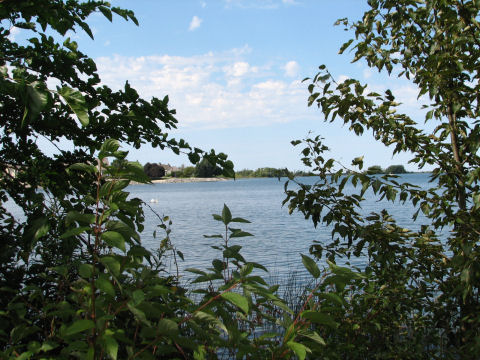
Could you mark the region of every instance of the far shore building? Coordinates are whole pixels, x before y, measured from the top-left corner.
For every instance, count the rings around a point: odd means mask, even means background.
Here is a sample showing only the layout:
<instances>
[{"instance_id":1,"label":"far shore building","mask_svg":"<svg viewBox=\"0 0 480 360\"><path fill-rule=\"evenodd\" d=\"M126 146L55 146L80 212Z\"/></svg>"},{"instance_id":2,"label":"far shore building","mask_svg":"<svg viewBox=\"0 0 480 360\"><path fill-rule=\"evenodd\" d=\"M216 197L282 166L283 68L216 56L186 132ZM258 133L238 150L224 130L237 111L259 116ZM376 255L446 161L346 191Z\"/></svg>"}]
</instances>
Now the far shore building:
<instances>
[{"instance_id":1,"label":"far shore building","mask_svg":"<svg viewBox=\"0 0 480 360\"><path fill-rule=\"evenodd\" d=\"M175 173L181 170L181 168L179 167L173 166L169 164L165 164L159 163L159 165L163 167L165 170L165 175L168 176L175 176Z\"/></svg>"}]
</instances>

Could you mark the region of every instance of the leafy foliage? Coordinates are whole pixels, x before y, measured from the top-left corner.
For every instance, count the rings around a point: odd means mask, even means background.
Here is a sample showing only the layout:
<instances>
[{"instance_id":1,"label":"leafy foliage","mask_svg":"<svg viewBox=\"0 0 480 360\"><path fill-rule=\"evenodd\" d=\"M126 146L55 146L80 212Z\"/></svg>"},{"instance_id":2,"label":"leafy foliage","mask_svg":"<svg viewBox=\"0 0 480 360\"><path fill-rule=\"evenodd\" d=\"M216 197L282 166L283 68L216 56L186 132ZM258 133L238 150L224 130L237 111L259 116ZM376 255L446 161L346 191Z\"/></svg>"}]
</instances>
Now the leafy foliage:
<instances>
[{"instance_id":1,"label":"leafy foliage","mask_svg":"<svg viewBox=\"0 0 480 360\"><path fill-rule=\"evenodd\" d=\"M336 160L323 158L328 149L319 137L303 141L302 161L319 175L315 185L303 185L290 173L285 187L289 211L299 210L316 225L331 225L331 241L312 244L311 253L317 258L327 258L328 267L322 270L313 258L302 254L302 262L314 280L295 313L277 296L278 286L267 283L261 276L266 268L243 258L241 240L252 235L236 226L249 221L235 216L226 205L213 218L220 223L222 233L207 236L220 255L208 269L191 269L193 293L179 284L179 275L165 271L164 255L183 260L183 254L170 242L169 217L159 217L159 227L166 233L155 253L141 245L144 215L141 200L130 198L126 189L131 181L149 183L141 164L129 161L119 142L137 147L148 141L152 146L187 153L192 163L207 162L216 171L218 164L226 175L234 176L233 165L224 154L206 153L166 134L177 122L168 106L168 98L145 101L128 84L118 93L101 84L93 61L78 50L77 44L67 37L61 45L46 33L47 26L61 38L69 31L81 29L93 37L86 18L97 11L111 21L114 14L137 23L133 13L100 1L44 1L40 7L35 1L4 0L0 9L0 95L1 113L0 186L0 354L2 358L85 358L89 359L118 358L270 358L274 359L343 358L475 358L478 352L479 228L478 114L478 2L471 1L369 0L370 9L359 22L338 21L354 28L356 38L342 46L341 52L352 46L356 61L364 58L369 66L411 79L430 100L426 120L439 123L432 134L426 134L406 114L397 114L394 93L366 93L367 86L351 78L337 85L325 67L311 80L309 104L318 104L328 121L340 117L357 135L371 129L375 138L396 151L409 151L418 167L434 166L429 190L401 182L396 175L371 176L362 172L363 158L353 159L352 170L337 169ZM414 229L403 229L387 211L364 215L360 209L367 192L389 201L409 202L429 220ZM342 267L335 263L363 255L370 259L364 268ZM14 25L32 35L24 44L15 43L8 35ZM37 139L46 139L59 149L53 156L44 153ZM20 210L14 215L7 211L7 201L17 204ZM55 78L59 87L50 90L46 82ZM347 182L356 187L354 193L344 191ZM66 141L76 146L61 148Z\"/></svg>"},{"instance_id":2,"label":"leafy foliage","mask_svg":"<svg viewBox=\"0 0 480 360\"><path fill-rule=\"evenodd\" d=\"M47 269L37 280L39 285L26 285L12 295L1 314L1 355L5 358L84 358L99 359L136 358L141 359L181 357L198 359L232 357L289 359L294 355L304 359L307 353L324 347L325 343L318 333L309 329L314 324L333 325L328 315L305 304L300 313L294 314L276 294L278 286L271 286L257 273L267 271L261 264L246 261L241 254L242 246L237 243L242 239L253 235L231 225L250 222L245 219L234 216L225 204L220 215L214 213L213 218L221 223L225 233L205 236L216 240L212 247L222 254L206 270L190 268L195 286L192 298L178 282L178 275L164 275L163 255L170 250L183 259L183 255L173 247L169 238L169 218L162 218L160 228L164 229L166 234L156 255L142 246L139 233L142 229L143 213L141 200L129 198L126 188L131 181L145 183L149 181L140 164L126 161L126 151L120 151L118 142L108 139L99 150L98 167L83 163L72 164L67 171L78 175L94 174L94 196L82 198L78 209L67 212L58 220L66 226L60 238L74 243L75 254L64 264ZM321 273L313 260L303 256L307 268L317 279ZM32 236L43 236L44 230L40 227ZM276 330L262 335L261 327ZM107 166L106 157L116 158ZM44 281L48 281L51 291L47 288ZM277 316L283 318L279 324Z\"/></svg>"},{"instance_id":3,"label":"leafy foliage","mask_svg":"<svg viewBox=\"0 0 480 360\"><path fill-rule=\"evenodd\" d=\"M156 163L146 163L144 166L144 171L147 176L151 179L159 179L165 176L165 168L162 166Z\"/></svg>"},{"instance_id":4,"label":"leafy foliage","mask_svg":"<svg viewBox=\"0 0 480 360\"><path fill-rule=\"evenodd\" d=\"M402 174L407 173L403 165L392 165L386 168L387 169L382 169L380 165L375 165L367 168L366 173L369 174Z\"/></svg>"},{"instance_id":5,"label":"leafy foliage","mask_svg":"<svg viewBox=\"0 0 480 360\"><path fill-rule=\"evenodd\" d=\"M391 165L385 169L385 173L390 174L402 174L407 173L407 172L403 165Z\"/></svg>"},{"instance_id":6,"label":"leafy foliage","mask_svg":"<svg viewBox=\"0 0 480 360\"><path fill-rule=\"evenodd\" d=\"M101 84L94 61L80 51L76 43L65 35L72 31L84 31L94 37L86 21L89 15L99 12L111 20L113 13L137 23L133 12L115 7L104 1L66 1L47 0L40 6L34 1L3 1L0 10L0 96L1 112L0 188L2 231L5 241L1 241L0 268L0 287L17 290L31 280L36 283L38 274L52 267L65 264L65 259L71 258L78 249L69 239L58 239L66 226L57 220L68 211L80 211L81 199L92 195L90 185L93 179L95 159L93 154L105 140L111 137L135 147L147 142L154 147L170 149L176 153L185 152L193 159L204 151L191 147L182 140L170 139L165 131L176 127L175 111L168 108L168 97L146 101L127 83L122 91L114 91ZM223 167L226 175L233 175L233 165L224 154L216 154L212 151L206 155ZM80 176L65 171L73 163L84 163L91 170ZM21 208L20 215L10 215L4 205L9 198ZM21 29L27 40L22 43L15 42L10 36L13 28ZM56 150L53 154L43 151L45 142L50 143ZM55 89L47 87L47 81L58 84ZM56 39L62 39L64 43L58 43ZM57 37L50 36L53 31Z\"/></svg>"},{"instance_id":7,"label":"leafy foliage","mask_svg":"<svg viewBox=\"0 0 480 360\"><path fill-rule=\"evenodd\" d=\"M236 177L246 177L250 178L253 177L264 177L273 178L288 177L290 172L286 169L279 169L266 167L264 168L259 168L255 170L244 169L236 172ZM293 174L296 176L313 176L314 174L310 172L297 171Z\"/></svg>"},{"instance_id":8,"label":"leafy foliage","mask_svg":"<svg viewBox=\"0 0 480 360\"><path fill-rule=\"evenodd\" d=\"M373 165L375 166L371 166L367 169L367 173L370 174L380 174L384 173L384 170L378 165Z\"/></svg>"},{"instance_id":9,"label":"leafy foliage","mask_svg":"<svg viewBox=\"0 0 480 360\"><path fill-rule=\"evenodd\" d=\"M70 31L81 29L93 37L91 29L85 21L90 14L98 11L111 21L114 13L137 24L133 13L100 1L44 1L41 7L36 2L4 0L0 9L0 66L1 136L0 165L1 169L0 246L0 358L42 359L193 358L199 359L225 357L272 358L303 358L314 347L300 343L302 336L320 347L324 343L317 333L307 330L309 321L299 321L301 314L294 314L276 294L278 287L269 285L257 272L267 271L262 265L245 261L238 240L251 234L231 225L249 222L233 215L227 206L214 219L222 222L225 232L212 237L222 240L213 246L222 256L212 261L212 267L205 270L191 269L196 287L192 298L178 282L179 274L168 273L163 262L165 255L183 260L183 255L170 241L170 219L159 216L159 226L165 233L158 250L151 251L142 246L140 234L143 230L144 213L141 200L130 197L126 189L130 182L150 183L140 163L127 161L127 152L120 149L120 142L138 147L145 142L162 149L168 148L177 153L186 152L193 164L199 162L201 155L218 174L221 166L224 175L233 176L233 165L224 154L206 153L179 140L169 139L165 131L176 126L173 110L168 109L168 98L145 101L126 83L123 91L115 92L100 83L94 62L78 50L77 44L67 37L61 45L46 33L47 27L60 38ZM12 27L21 28L32 36L23 44L16 43L9 37ZM50 142L58 149L53 155L43 152L38 138ZM265 323L276 330L272 333L261 333L259 329ZM13 202L18 206L19 212L11 214L6 210ZM47 80L60 83L55 90L47 87Z\"/></svg>"},{"instance_id":10,"label":"leafy foliage","mask_svg":"<svg viewBox=\"0 0 480 360\"><path fill-rule=\"evenodd\" d=\"M189 166L181 168L181 170L177 171L174 176L178 177L182 177L186 178L193 177L195 172L195 167L191 166Z\"/></svg>"},{"instance_id":11,"label":"leafy foliage","mask_svg":"<svg viewBox=\"0 0 480 360\"><path fill-rule=\"evenodd\" d=\"M212 177L216 176L221 175L222 171L218 166L216 166L209 161L209 159L205 158L200 161L200 162L196 164L194 173L195 177L199 177L203 178Z\"/></svg>"},{"instance_id":12,"label":"leafy foliage","mask_svg":"<svg viewBox=\"0 0 480 360\"><path fill-rule=\"evenodd\" d=\"M319 181L313 186L298 184L294 187L285 186L290 211L299 210L316 224L332 225L332 239L328 242L314 244L310 251L319 258L326 256L331 260L363 256L370 259L364 271L368 281L352 284L344 312L334 314L335 321L341 325L324 338L334 349L332 357L348 358L475 358L478 352L479 292L480 281L478 269L479 249L478 206L479 178L478 134L479 130L478 71L479 3L475 1L404 1L369 0L369 9L360 21L340 20L336 23L354 30L355 38L342 45L340 52L350 49L354 54L354 61L365 60L368 66L412 81L419 89L419 97L425 95L431 101L426 107L426 121L436 121L436 126L431 134L423 130L408 115L400 113L392 91L387 90L382 94L368 91L367 86L352 78L337 84L323 64L309 85L309 104L318 106L327 121L341 120L358 136L370 129L375 139L393 148L393 153L407 152L412 154L411 161L421 169L428 165L434 168L430 180L430 188L422 189L401 181L394 175L372 176L353 170L347 172L332 159L323 158L327 148L320 137L306 140L303 161L319 173ZM360 209L367 191L390 202L411 203L416 209L414 220L421 211L428 221L420 223L416 229L404 229L396 224L394 216L385 211L364 215ZM352 167L362 169L363 157L352 160ZM358 189L353 193L343 191L348 182Z\"/></svg>"}]
</instances>

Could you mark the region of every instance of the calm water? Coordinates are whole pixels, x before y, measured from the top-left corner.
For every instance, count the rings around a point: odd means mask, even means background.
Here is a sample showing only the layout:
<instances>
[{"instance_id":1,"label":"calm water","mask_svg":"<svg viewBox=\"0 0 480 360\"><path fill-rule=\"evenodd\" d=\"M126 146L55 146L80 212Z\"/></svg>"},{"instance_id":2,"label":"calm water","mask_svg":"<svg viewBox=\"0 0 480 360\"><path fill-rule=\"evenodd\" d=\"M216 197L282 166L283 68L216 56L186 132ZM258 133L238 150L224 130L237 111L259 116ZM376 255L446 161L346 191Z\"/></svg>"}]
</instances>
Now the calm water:
<instances>
[{"instance_id":1,"label":"calm water","mask_svg":"<svg viewBox=\"0 0 480 360\"><path fill-rule=\"evenodd\" d=\"M185 261L180 263L180 268L192 267L203 268L210 266L212 260L221 254L209 247L221 240L205 238L202 236L222 233L222 224L212 219L212 213L221 214L224 202L230 208L233 216L251 220L251 224L238 223L233 226L252 233L256 236L236 239L235 243L243 246L242 253L246 260L258 262L270 269L274 274L283 277L294 271L303 269L301 262L300 253L308 254L308 250L313 241L328 241L330 237L330 229L320 225L316 228L298 212L289 216L287 207L282 207L284 179L242 179L234 181L143 185L132 185L127 189L132 195L146 201L158 215L168 215L173 223L171 237L173 244L184 253ZM365 214L385 208L394 215L399 225L415 229L428 222L419 216L416 224L412 224L413 209L410 205L393 204L386 201L377 202L368 192L362 210ZM163 235L157 227L158 219L153 212L145 208L146 224L142 239L144 245L152 249L157 248ZM400 179L424 188L428 188L428 174L405 174ZM361 266L365 259L355 259L352 264ZM305 183L314 183L315 177L301 179ZM153 232L157 228L157 238L153 238ZM152 198L159 203L150 203Z\"/></svg>"},{"instance_id":2,"label":"calm water","mask_svg":"<svg viewBox=\"0 0 480 360\"><path fill-rule=\"evenodd\" d=\"M311 220L305 220L302 214L295 212L289 216L287 206L282 207L285 180L262 178L260 179L242 179L234 181L140 185L132 185L127 188L132 197L138 197L148 204L152 210L145 206L145 229L142 235L142 242L148 248L153 249L158 248L161 240L164 236L163 230L157 227L159 220L153 211L162 216L169 216L173 223L171 235L172 242L177 249L183 252L186 261L180 261L180 270L190 267L203 269L210 266L213 259L221 257L220 253L209 246L217 244L220 239L204 238L203 235L221 234L224 229L221 223L213 219L212 214L221 214L224 203L229 207L234 217L240 217L250 220L250 224L236 223L232 226L252 233L254 237L246 237L232 240L230 244L238 244L242 246L242 254L247 261L258 262L267 267L274 276L284 279L293 272L305 273L301 260L300 253L308 254L308 249L314 240L328 242L331 236L331 229L320 225L315 229ZM378 212L385 208L393 215L399 225L412 229L417 229L423 224L428 224L427 220L420 215L414 225L411 218L414 210L411 205L376 200L371 192L367 192L362 207L362 213ZM398 180L417 185L424 189L429 188L428 178L430 174L404 174ZM10 200L4 205L20 218L21 210ZM365 263L365 259L351 259L351 264L361 266ZM302 178L300 182L312 184L316 181L315 177ZM347 185L345 191L353 190L352 186ZM156 229L157 237L152 236Z\"/></svg>"}]
</instances>

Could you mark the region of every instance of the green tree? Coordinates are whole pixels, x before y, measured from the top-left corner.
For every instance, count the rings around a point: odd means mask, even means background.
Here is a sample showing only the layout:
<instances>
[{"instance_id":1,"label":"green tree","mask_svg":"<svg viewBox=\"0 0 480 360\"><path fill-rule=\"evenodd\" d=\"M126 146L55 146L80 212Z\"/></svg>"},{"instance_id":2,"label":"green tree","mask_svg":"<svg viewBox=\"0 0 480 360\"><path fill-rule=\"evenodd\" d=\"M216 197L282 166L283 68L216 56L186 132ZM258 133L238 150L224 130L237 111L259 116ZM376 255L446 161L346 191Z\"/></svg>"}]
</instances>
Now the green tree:
<instances>
[{"instance_id":1,"label":"green tree","mask_svg":"<svg viewBox=\"0 0 480 360\"><path fill-rule=\"evenodd\" d=\"M407 173L403 165L392 165L385 169L385 173L390 174L402 174Z\"/></svg>"},{"instance_id":2,"label":"green tree","mask_svg":"<svg viewBox=\"0 0 480 360\"><path fill-rule=\"evenodd\" d=\"M156 163L146 163L144 166L144 171L147 176L151 179L159 179L165 176L165 170L163 167Z\"/></svg>"},{"instance_id":3,"label":"green tree","mask_svg":"<svg viewBox=\"0 0 480 360\"><path fill-rule=\"evenodd\" d=\"M221 169L217 166L213 164L212 164L210 160L206 158L204 158L196 165L194 174L196 178L197 177L204 178L217 176L222 174L222 173Z\"/></svg>"},{"instance_id":4,"label":"green tree","mask_svg":"<svg viewBox=\"0 0 480 360\"><path fill-rule=\"evenodd\" d=\"M236 177L253 177L254 175L254 171L249 169L242 169L244 170L236 171Z\"/></svg>"},{"instance_id":5,"label":"green tree","mask_svg":"<svg viewBox=\"0 0 480 360\"><path fill-rule=\"evenodd\" d=\"M108 303L120 305L118 321L131 324L135 329L142 320L142 313L136 308L142 295L133 288L123 293L137 279L134 268L143 271L143 281L162 286L171 284L171 278L159 278L152 255L136 245L140 240L137 232L143 231L143 211L139 199L127 199L128 194L121 191L131 180L146 182L141 166L125 160L126 153L106 139L112 137L137 148L143 143L178 153L185 152L194 164L204 155L211 163L223 167L225 175L233 176L233 165L224 154L206 153L180 140L170 139L166 131L176 127L175 111L168 108L168 98L144 100L127 82L122 90L114 91L100 82L94 61L80 51L76 43L64 35L71 31L84 31L93 38L92 32L85 19L93 13L101 13L111 21L114 14L137 23L134 13L114 6L104 1L48 0L42 2L5 0L0 5L0 165L0 309L0 357L44 357L67 358L71 356L98 358L109 356L116 359L119 337L126 333L120 328L115 334L108 329L110 320L99 320L108 308ZM121 260L129 274L122 278L112 248L129 253ZM27 40L18 44L9 36L14 28L21 28ZM38 139L52 143L58 151L54 154L46 153ZM113 297L109 300L103 297L96 303L97 290ZM119 303L113 285L126 297ZM21 210L10 214L11 202L15 203ZM49 88L46 81L57 81L58 87ZM110 167L104 161L109 157L115 160ZM78 342L79 333L91 333ZM144 261L152 266L138 268ZM128 351L123 348L125 358ZM98 160L95 155L100 150Z\"/></svg>"},{"instance_id":6,"label":"green tree","mask_svg":"<svg viewBox=\"0 0 480 360\"><path fill-rule=\"evenodd\" d=\"M5 0L0 5L0 105L2 109L1 122L0 149L0 197L3 204L9 197L19 206L27 219L26 223L11 216L2 204L0 217L4 223L6 241L1 242L0 274L15 272L20 278L28 273L33 265L28 259L40 257L44 260L43 266L52 266L70 256L75 247L57 239L62 227L56 220L55 214L75 208L77 199L90 191L85 179L67 174L64 169L76 162L94 162L93 153L106 138L112 137L137 148L147 142L154 147L171 150L176 153L185 152L194 163L198 161L203 151L190 147L185 141L169 138L166 131L176 127L175 111L168 108L168 98L145 100L126 82L123 90L115 91L101 84L94 61L79 50L77 44L65 35L70 31L84 31L93 39L93 34L85 19L93 13L101 13L111 21L114 14L137 23L134 13L114 6L104 1L65 1L49 0L42 2ZM213 151L208 154L231 175L233 165L224 154L215 155ZM27 40L17 44L9 35L14 27L21 29ZM0 278L1 287L6 283L14 288L23 282L6 275ZM53 155L45 153L40 145L43 141L51 142L58 151ZM48 88L46 80L56 80L59 85L55 88ZM24 266L16 265L18 256L24 259ZM13 168L17 176L10 176ZM36 274L39 269L31 270Z\"/></svg>"},{"instance_id":7,"label":"green tree","mask_svg":"<svg viewBox=\"0 0 480 360\"><path fill-rule=\"evenodd\" d=\"M184 167L181 171L177 172L177 177L184 177L186 178L193 177L195 172L195 167L191 166L186 166L188 167Z\"/></svg>"},{"instance_id":8,"label":"green tree","mask_svg":"<svg viewBox=\"0 0 480 360\"><path fill-rule=\"evenodd\" d=\"M136 23L134 14L103 1L47 0L41 2L30 0L0 0L0 84L1 128L0 167L3 172L0 182L0 357L28 359L87 359L216 358L225 356L243 358L305 358L307 352L322 347L323 339L310 328L310 319L293 313L275 293L279 286L269 286L257 272L266 270L262 265L245 261L238 241L250 234L233 225L249 221L232 215L227 206L212 218L222 223L222 233L209 236L219 241L211 246L222 254L207 270L189 269L195 275L194 284L205 284L196 288L193 300L179 283L179 275L167 273L163 256L169 252L175 261L184 257L171 243L168 217L159 217L159 227L165 234L156 253L142 246L140 234L143 230L144 213L141 199L131 198L125 188L132 182L149 183L140 163L128 161L119 141L138 147L146 141L158 148L187 153L192 163L198 163L201 154L216 174L233 175L233 165L224 154L206 153L179 140L169 139L166 131L177 126L173 110L168 109L168 98L145 101L126 83L123 90L115 92L106 86L101 86L94 62L78 50L77 44L64 36L67 32L81 29L93 37L86 20L91 13L100 12L110 21L115 13ZM12 27L22 28L30 38L22 45L9 38ZM54 144L59 152L53 155L46 154L39 145L38 137ZM277 331L258 337L254 329L260 324L269 328L275 324ZM17 204L23 212L15 215L8 213L9 199ZM314 277L318 277L318 270L310 261L304 260ZM60 85L54 89L47 88L47 80L56 80ZM274 313L282 319L279 325Z\"/></svg>"},{"instance_id":9,"label":"green tree","mask_svg":"<svg viewBox=\"0 0 480 360\"><path fill-rule=\"evenodd\" d=\"M379 165L376 165L368 167L367 172L369 174L383 174L385 171Z\"/></svg>"},{"instance_id":10,"label":"green tree","mask_svg":"<svg viewBox=\"0 0 480 360\"><path fill-rule=\"evenodd\" d=\"M117 140L107 139L98 152L97 165L78 163L71 165L66 171L90 181L86 174L94 176L93 195L80 198L77 208L57 217L66 225L60 239L76 243L77 251L67 262L45 270L37 276L36 284L22 283L17 290L2 288L1 292L14 293L0 314L0 354L2 358L58 359L85 358L93 359L214 358L220 356L256 358L290 358L293 353L304 353L304 346L285 339L282 343L278 341L287 328L279 327L272 340L254 336L254 329L259 324L273 326L276 320L271 314L279 310L290 311L275 294L276 287L269 287L258 271L267 271L262 265L246 261L241 254L240 239L253 235L231 225L250 221L232 215L228 207L224 205L221 215L214 214L213 218L222 223L222 234L205 236L216 240L213 246L222 256L212 260L212 266L205 270L192 268L185 270L192 273L196 284L195 299L188 298L187 290L180 286L178 275L169 274L163 258L170 252L175 264L184 255L174 247L169 237L171 223L167 217L159 217L159 228L166 233L155 252L142 247L139 233L142 229L143 213L141 200L129 196L125 189L132 180L143 184L149 181L140 164L126 160L127 152L121 151ZM302 334L315 335L312 330ZM113 158L112 165L108 165L109 159ZM252 275L255 268L258 274Z\"/></svg>"},{"instance_id":11,"label":"green tree","mask_svg":"<svg viewBox=\"0 0 480 360\"><path fill-rule=\"evenodd\" d=\"M326 244L315 243L310 250L319 257L326 255L331 259L363 255L370 259L365 270L370 280L358 285L347 312L340 313L349 320L338 318L340 332L330 331L337 355L343 352L347 358L476 358L479 350L480 304L478 298L480 288L479 245L480 223L479 152L480 112L478 96L479 90L480 47L479 2L466 0L368 0L369 7L361 20L353 22L341 18L337 23L353 30L356 36L342 46L340 52L350 49L354 54L353 62L364 60L368 66L391 75L409 79L418 87L418 95L428 97L429 103L423 107L427 113L424 120L437 123L431 134L424 130L409 116L400 112L393 91L387 90L382 94L368 91L367 85L352 78L337 84L324 65L309 85L309 105L316 104L324 114L326 121L341 120L358 136L370 129L377 140L393 149L393 153L406 152L412 155L410 162L422 169L427 165L433 169L428 190L397 182L394 176L372 177L354 171L346 177L343 169L328 177L335 163L334 159L325 160L322 153L328 150L319 137L306 140L304 162L320 174L320 181L314 186L300 185L299 189L288 189L286 198L292 212L296 208L315 222L333 225L332 241ZM394 216L384 211L366 216L360 213L362 197L367 189L390 201L411 202L416 209L415 220L420 210L429 221L420 223L420 230L404 229L396 225ZM343 194L344 186L349 182L361 189L355 194ZM355 353L342 338L355 341ZM362 167L362 157L353 160L352 165ZM362 317L370 320L371 327L361 321Z\"/></svg>"}]
</instances>

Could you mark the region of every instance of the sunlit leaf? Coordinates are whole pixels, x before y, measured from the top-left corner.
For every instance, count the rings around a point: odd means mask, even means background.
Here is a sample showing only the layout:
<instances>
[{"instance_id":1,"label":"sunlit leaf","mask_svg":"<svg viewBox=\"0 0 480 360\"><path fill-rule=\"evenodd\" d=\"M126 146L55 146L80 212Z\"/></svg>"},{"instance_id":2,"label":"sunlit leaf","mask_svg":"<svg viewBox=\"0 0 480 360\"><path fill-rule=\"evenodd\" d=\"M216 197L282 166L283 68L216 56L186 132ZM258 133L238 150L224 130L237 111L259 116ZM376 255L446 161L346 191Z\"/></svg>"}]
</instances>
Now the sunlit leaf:
<instances>
[{"instance_id":1,"label":"sunlit leaf","mask_svg":"<svg viewBox=\"0 0 480 360\"><path fill-rule=\"evenodd\" d=\"M239 308L245 313L248 313L249 310L248 301L245 297L240 294L233 292L226 292L221 294L221 297L233 304Z\"/></svg>"},{"instance_id":2,"label":"sunlit leaf","mask_svg":"<svg viewBox=\"0 0 480 360\"><path fill-rule=\"evenodd\" d=\"M62 97L71 109L75 114L83 126L87 126L89 123L88 108L85 99L81 93L77 90L75 90L69 87L64 86L64 87L58 89L58 94L62 96Z\"/></svg>"},{"instance_id":3,"label":"sunlit leaf","mask_svg":"<svg viewBox=\"0 0 480 360\"><path fill-rule=\"evenodd\" d=\"M95 327L95 323L91 320L86 319L82 319L76 321L66 329L64 335L66 336L70 336L87 330L91 329Z\"/></svg>"},{"instance_id":4,"label":"sunlit leaf","mask_svg":"<svg viewBox=\"0 0 480 360\"><path fill-rule=\"evenodd\" d=\"M309 257L305 255L301 254L302 258L302 261L305 267L313 277L317 279L320 275L320 271L317 265L314 260Z\"/></svg>"}]
</instances>

